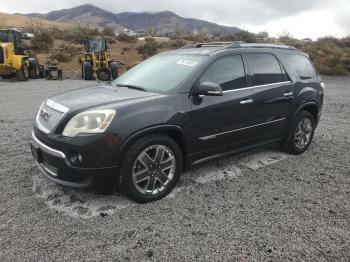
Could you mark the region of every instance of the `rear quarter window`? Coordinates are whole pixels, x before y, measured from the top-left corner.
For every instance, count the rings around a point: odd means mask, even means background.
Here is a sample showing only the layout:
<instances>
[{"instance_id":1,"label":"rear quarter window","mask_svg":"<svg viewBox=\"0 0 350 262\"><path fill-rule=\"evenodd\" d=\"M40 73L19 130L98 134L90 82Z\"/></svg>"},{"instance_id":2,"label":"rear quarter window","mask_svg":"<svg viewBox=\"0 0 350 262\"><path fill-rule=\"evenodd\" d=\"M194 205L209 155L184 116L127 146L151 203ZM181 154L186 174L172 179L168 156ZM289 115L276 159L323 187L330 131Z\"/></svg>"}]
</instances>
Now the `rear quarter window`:
<instances>
[{"instance_id":1,"label":"rear quarter window","mask_svg":"<svg viewBox=\"0 0 350 262\"><path fill-rule=\"evenodd\" d=\"M298 78L303 80L317 78L318 74L315 69L308 57L301 55L296 54L292 54L290 55L285 55L285 60L284 58L285 65L287 69L292 71Z\"/></svg>"}]
</instances>

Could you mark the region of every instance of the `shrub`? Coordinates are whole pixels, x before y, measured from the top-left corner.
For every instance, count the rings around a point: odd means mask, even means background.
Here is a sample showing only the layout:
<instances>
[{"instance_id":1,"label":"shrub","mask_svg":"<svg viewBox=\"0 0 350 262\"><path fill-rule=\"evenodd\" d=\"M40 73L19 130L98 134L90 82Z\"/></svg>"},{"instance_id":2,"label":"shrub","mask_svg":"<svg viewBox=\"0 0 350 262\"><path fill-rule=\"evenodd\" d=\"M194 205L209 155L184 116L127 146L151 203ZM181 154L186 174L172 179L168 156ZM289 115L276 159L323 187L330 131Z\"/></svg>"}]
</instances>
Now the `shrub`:
<instances>
[{"instance_id":1,"label":"shrub","mask_svg":"<svg viewBox=\"0 0 350 262\"><path fill-rule=\"evenodd\" d=\"M91 28L86 26L80 25L75 25L74 27L70 29L71 41L75 43L79 43L80 44L85 42L87 38L95 37L100 35L100 33L98 29L96 28Z\"/></svg>"},{"instance_id":2,"label":"shrub","mask_svg":"<svg viewBox=\"0 0 350 262\"><path fill-rule=\"evenodd\" d=\"M103 28L102 34L105 36L113 36L115 35L114 31L112 27L107 26Z\"/></svg>"},{"instance_id":3,"label":"shrub","mask_svg":"<svg viewBox=\"0 0 350 262\"><path fill-rule=\"evenodd\" d=\"M37 51L40 52L44 52L49 50L53 45L53 39L50 32L46 31L42 31L42 32L37 33L31 41L30 45L32 49Z\"/></svg>"},{"instance_id":4,"label":"shrub","mask_svg":"<svg viewBox=\"0 0 350 262\"><path fill-rule=\"evenodd\" d=\"M173 40L175 41L170 41L170 43L169 44L171 49L177 49L186 45L186 42L182 40Z\"/></svg>"},{"instance_id":5,"label":"shrub","mask_svg":"<svg viewBox=\"0 0 350 262\"><path fill-rule=\"evenodd\" d=\"M119 34L116 38L118 41L123 42L132 43L136 43L137 39L135 37L127 35L128 34L123 33Z\"/></svg>"},{"instance_id":6,"label":"shrub","mask_svg":"<svg viewBox=\"0 0 350 262\"><path fill-rule=\"evenodd\" d=\"M62 63L70 62L72 60L72 56L70 54L62 52L63 51L58 51L54 53L49 56L50 59L53 60L57 60L59 62L64 62Z\"/></svg>"},{"instance_id":7,"label":"shrub","mask_svg":"<svg viewBox=\"0 0 350 262\"><path fill-rule=\"evenodd\" d=\"M145 40L145 44L142 45L137 48L138 52L138 53L142 55L143 59L145 59L156 54L158 50L159 46L157 42L152 38L146 38Z\"/></svg>"}]
</instances>

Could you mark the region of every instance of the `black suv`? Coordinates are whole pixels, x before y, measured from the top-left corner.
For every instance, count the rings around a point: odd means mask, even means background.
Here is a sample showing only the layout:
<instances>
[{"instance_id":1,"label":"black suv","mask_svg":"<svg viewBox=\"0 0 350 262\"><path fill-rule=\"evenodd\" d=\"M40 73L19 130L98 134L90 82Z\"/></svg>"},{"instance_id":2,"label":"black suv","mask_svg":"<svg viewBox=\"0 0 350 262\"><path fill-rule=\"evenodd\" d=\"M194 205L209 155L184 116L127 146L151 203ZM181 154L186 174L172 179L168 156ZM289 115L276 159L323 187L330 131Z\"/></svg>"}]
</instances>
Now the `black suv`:
<instances>
[{"instance_id":1,"label":"black suv","mask_svg":"<svg viewBox=\"0 0 350 262\"><path fill-rule=\"evenodd\" d=\"M108 181L108 186L118 185L129 197L138 202L150 202L164 197L174 188L182 172L193 165L229 154L240 152L271 143L280 143L285 151L295 154L303 153L309 146L321 115L325 86L307 55L291 47L278 45L231 43L209 43L184 47L180 49L159 54L134 67L109 85L81 89L51 97L42 104L35 121L31 144L32 153L41 172L56 183L77 188L87 188Z\"/></svg>"}]
</instances>

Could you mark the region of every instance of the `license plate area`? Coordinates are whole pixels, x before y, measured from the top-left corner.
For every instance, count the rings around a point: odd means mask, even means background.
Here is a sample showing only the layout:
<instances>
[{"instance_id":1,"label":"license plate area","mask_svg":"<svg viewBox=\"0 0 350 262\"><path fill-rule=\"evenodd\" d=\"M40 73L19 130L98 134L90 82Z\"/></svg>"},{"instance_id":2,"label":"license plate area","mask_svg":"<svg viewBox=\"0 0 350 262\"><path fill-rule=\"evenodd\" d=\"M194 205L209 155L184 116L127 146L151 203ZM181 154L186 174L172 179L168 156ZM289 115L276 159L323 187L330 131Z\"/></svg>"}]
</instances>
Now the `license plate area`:
<instances>
[{"instance_id":1,"label":"license plate area","mask_svg":"<svg viewBox=\"0 0 350 262\"><path fill-rule=\"evenodd\" d=\"M30 143L31 148L31 152L33 157L38 163L42 163L43 162L42 153L39 147L35 145L32 143Z\"/></svg>"}]
</instances>

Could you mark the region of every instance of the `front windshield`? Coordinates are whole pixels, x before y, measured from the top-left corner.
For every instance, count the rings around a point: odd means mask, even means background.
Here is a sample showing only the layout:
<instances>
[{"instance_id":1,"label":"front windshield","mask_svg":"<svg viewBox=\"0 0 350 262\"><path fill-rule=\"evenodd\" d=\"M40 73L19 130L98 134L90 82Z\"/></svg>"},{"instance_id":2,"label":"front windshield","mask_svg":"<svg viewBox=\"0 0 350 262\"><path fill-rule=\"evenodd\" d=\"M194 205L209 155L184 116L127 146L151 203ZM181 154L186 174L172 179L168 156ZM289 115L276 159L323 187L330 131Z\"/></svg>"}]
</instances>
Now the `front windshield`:
<instances>
[{"instance_id":1,"label":"front windshield","mask_svg":"<svg viewBox=\"0 0 350 262\"><path fill-rule=\"evenodd\" d=\"M12 33L6 30L0 30L0 42L9 42L13 43L14 42L14 38Z\"/></svg>"},{"instance_id":2,"label":"front windshield","mask_svg":"<svg viewBox=\"0 0 350 262\"><path fill-rule=\"evenodd\" d=\"M111 83L120 86L131 86L140 87L147 91L165 93L170 91L175 88L206 61L210 58L206 56L196 55L157 55L150 58L131 69Z\"/></svg>"},{"instance_id":3,"label":"front windshield","mask_svg":"<svg viewBox=\"0 0 350 262\"><path fill-rule=\"evenodd\" d=\"M101 40L90 40L89 42L89 46L90 50L95 51L99 51L103 49L104 49L103 46L103 41Z\"/></svg>"}]
</instances>

